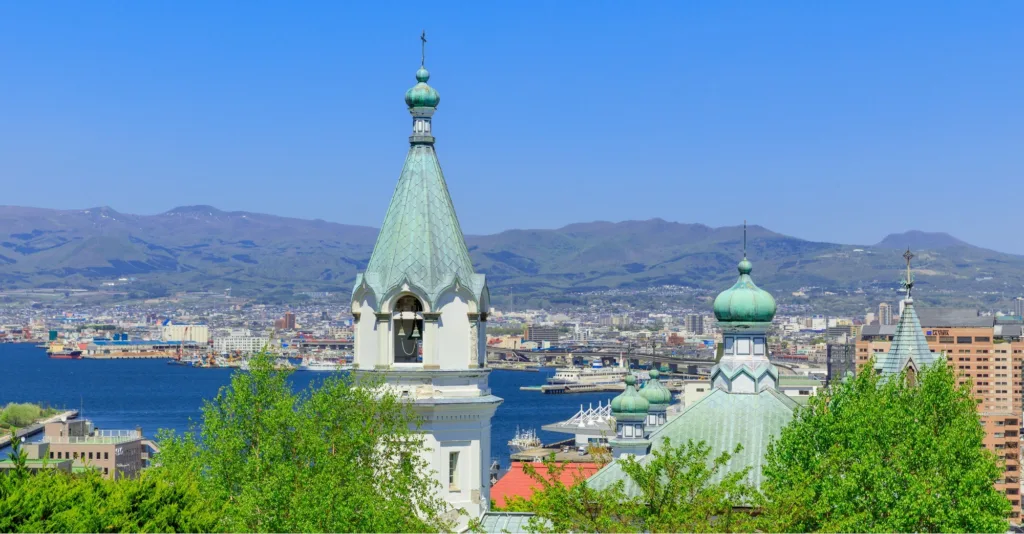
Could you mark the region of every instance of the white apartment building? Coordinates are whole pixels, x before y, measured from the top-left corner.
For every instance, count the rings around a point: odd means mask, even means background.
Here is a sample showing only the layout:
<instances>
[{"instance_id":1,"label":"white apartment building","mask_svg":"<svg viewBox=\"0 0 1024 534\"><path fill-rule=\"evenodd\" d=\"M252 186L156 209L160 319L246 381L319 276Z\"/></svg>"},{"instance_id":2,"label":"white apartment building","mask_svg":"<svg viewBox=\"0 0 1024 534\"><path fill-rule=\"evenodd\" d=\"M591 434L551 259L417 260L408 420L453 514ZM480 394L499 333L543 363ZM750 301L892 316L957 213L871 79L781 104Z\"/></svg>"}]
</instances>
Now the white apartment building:
<instances>
[{"instance_id":1,"label":"white apartment building","mask_svg":"<svg viewBox=\"0 0 1024 534\"><path fill-rule=\"evenodd\" d=\"M252 354L260 352L268 343L268 339L258 336L245 335L241 336L227 336L214 338L213 343L214 352L221 353L227 352L229 353L238 352L244 354Z\"/></svg>"},{"instance_id":2,"label":"white apartment building","mask_svg":"<svg viewBox=\"0 0 1024 534\"><path fill-rule=\"evenodd\" d=\"M161 341L191 341L202 344L208 343L210 339L210 333L208 325L182 325L175 324L171 325L163 325L161 335Z\"/></svg>"}]
</instances>

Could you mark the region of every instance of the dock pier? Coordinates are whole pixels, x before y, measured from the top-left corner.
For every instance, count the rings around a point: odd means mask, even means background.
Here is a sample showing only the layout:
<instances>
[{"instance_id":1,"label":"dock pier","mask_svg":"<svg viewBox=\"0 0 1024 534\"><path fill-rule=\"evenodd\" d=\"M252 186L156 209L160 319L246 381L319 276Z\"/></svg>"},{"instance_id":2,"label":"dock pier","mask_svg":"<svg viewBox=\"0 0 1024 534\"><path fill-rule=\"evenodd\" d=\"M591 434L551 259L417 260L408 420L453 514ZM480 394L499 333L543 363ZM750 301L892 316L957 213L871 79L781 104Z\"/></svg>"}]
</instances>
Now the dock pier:
<instances>
[{"instance_id":1,"label":"dock pier","mask_svg":"<svg viewBox=\"0 0 1024 534\"><path fill-rule=\"evenodd\" d=\"M44 430L45 424L58 421L64 418L68 420L77 418L79 414L79 410L69 410L45 419L33 424L20 429L16 431L16 438L23 438L32 436L41 432ZM0 449L10 445L11 439L10 433L0 436Z\"/></svg>"}]
</instances>

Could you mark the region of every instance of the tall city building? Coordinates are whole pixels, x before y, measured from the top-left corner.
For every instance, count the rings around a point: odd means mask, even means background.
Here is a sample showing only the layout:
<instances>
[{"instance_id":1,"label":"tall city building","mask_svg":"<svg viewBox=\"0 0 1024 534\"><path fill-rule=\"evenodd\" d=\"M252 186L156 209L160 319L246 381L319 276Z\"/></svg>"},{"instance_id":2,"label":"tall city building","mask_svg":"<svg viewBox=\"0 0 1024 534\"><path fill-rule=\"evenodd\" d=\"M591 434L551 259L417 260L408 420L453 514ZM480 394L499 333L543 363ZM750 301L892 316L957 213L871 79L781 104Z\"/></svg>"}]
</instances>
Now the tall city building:
<instances>
[{"instance_id":1,"label":"tall city building","mask_svg":"<svg viewBox=\"0 0 1024 534\"><path fill-rule=\"evenodd\" d=\"M854 374L856 370L856 347L854 343L833 343L831 342L827 344L826 362L826 385L830 384L834 381L842 381L846 376Z\"/></svg>"},{"instance_id":2,"label":"tall city building","mask_svg":"<svg viewBox=\"0 0 1024 534\"><path fill-rule=\"evenodd\" d=\"M283 319L284 328L290 330L294 330L296 326L295 314L289 311L284 314Z\"/></svg>"},{"instance_id":3,"label":"tall city building","mask_svg":"<svg viewBox=\"0 0 1024 534\"><path fill-rule=\"evenodd\" d=\"M485 276L475 272L434 148L432 117L439 103L439 93L427 84L430 74L422 65L416 73L417 84L406 93L405 100L412 117L412 133L407 157L366 270L357 275L352 295L352 312L354 319L354 374L382 375L385 386L410 403L422 420L418 430L425 438L423 455L435 477L441 496L456 510L466 511L458 519L458 531L488 510L490 501L491 419L502 400L490 393L485 355L487 310L491 307Z\"/></svg>"},{"instance_id":4,"label":"tall city building","mask_svg":"<svg viewBox=\"0 0 1024 534\"><path fill-rule=\"evenodd\" d=\"M1019 317L1024 317L1024 297L1016 297L1013 302L1013 314Z\"/></svg>"},{"instance_id":5,"label":"tall city building","mask_svg":"<svg viewBox=\"0 0 1024 534\"><path fill-rule=\"evenodd\" d=\"M876 372L889 376L907 369L909 381L923 365L944 361L957 371L959 384L971 384L973 396L978 400L979 414L986 434L983 444L1003 460L1004 474L995 487L1005 493L1012 505L1011 518L1015 524L1020 519L1020 440L1021 414L1024 409L1023 384L1021 367L1024 362L1024 343L1020 325L998 325L993 317L980 317L975 310L923 309L918 313L911 295L913 283L909 275L908 259L907 295L904 301L904 312L896 326L877 325L865 326L856 344L858 372L863 372L865 363L874 355Z\"/></svg>"},{"instance_id":6,"label":"tall city building","mask_svg":"<svg viewBox=\"0 0 1024 534\"><path fill-rule=\"evenodd\" d=\"M703 315L694 313L691 314L687 314L684 319L684 326L687 332L694 335L704 335L704 321Z\"/></svg>"},{"instance_id":7,"label":"tall city building","mask_svg":"<svg viewBox=\"0 0 1024 534\"><path fill-rule=\"evenodd\" d=\"M890 304L885 302L879 303L878 319L879 325L889 325L894 324L892 318L892 308Z\"/></svg>"},{"instance_id":8,"label":"tall city building","mask_svg":"<svg viewBox=\"0 0 1024 534\"><path fill-rule=\"evenodd\" d=\"M554 344L558 344L560 332L558 328L551 326L527 326L525 336L526 341L539 342L548 342Z\"/></svg>"}]
</instances>

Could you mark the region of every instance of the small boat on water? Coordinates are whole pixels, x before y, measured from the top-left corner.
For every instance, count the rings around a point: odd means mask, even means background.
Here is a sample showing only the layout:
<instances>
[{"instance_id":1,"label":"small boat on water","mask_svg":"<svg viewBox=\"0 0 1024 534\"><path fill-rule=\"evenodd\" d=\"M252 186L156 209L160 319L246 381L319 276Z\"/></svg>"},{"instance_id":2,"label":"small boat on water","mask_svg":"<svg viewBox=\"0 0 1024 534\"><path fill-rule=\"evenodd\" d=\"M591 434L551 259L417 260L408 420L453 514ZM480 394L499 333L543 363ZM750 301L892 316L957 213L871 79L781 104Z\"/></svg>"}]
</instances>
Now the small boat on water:
<instances>
[{"instance_id":1,"label":"small boat on water","mask_svg":"<svg viewBox=\"0 0 1024 534\"><path fill-rule=\"evenodd\" d=\"M526 430L521 430L517 425L517 430L513 439L508 442L508 445L512 453L520 452L531 449L542 447L542 441L536 436L536 431L532 429Z\"/></svg>"}]
</instances>

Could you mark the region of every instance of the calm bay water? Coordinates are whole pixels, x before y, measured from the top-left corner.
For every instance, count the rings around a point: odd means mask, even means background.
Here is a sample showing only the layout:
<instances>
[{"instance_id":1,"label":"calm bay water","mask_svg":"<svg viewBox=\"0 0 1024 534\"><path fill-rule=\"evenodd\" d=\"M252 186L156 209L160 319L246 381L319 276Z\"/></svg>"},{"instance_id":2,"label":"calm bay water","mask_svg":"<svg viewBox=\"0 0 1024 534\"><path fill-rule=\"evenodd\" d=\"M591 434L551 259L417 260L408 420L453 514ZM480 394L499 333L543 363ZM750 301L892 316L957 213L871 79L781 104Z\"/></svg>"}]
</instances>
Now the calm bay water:
<instances>
[{"instance_id":1,"label":"calm bay water","mask_svg":"<svg viewBox=\"0 0 1024 534\"><path fill-rule=\"evenodd\" d=\"M214 398L219 388L229 383L232 369L199 369L166 364L166 360L58 360L47 358L45 350L26 344L0 344L0 406L9 402L34 402L59 407L78 408L101 429L130 429L140 425L147 436L154 437L158 428L188 431L191 421L200 421L202 401ZM507 442L514 437L517 426L536 429L545 444L565 439L570 435L540 431L542 425L570 418L583 405L608 401L613 395L609 393L556 395L519 391L520 386L542 385L553 372L553 368L538 372L492 371L490 378L492 393L504 399L492 422L492 456L501 461L503 468L509 465ZM316 383L325 373L297 372L292 375L293 384L299 389Z\"/></svg>"}]
</instances>

